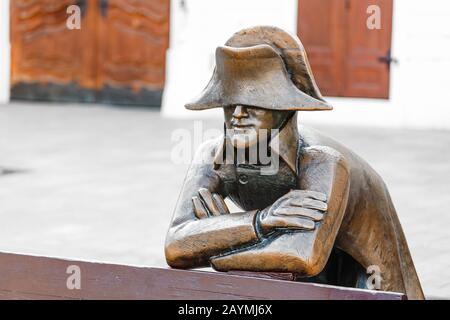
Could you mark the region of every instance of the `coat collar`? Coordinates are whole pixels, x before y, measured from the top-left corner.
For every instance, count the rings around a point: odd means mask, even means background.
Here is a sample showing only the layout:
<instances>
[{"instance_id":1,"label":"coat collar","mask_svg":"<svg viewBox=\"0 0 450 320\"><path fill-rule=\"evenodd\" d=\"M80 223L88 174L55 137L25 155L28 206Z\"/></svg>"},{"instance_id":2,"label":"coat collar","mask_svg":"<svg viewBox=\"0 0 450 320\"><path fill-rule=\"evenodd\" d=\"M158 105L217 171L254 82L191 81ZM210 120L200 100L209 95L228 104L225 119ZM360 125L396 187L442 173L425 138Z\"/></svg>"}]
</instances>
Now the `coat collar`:
<instances>
[{"instance_id":1,"label":"coat collar","mask_svg":"<svg viewBox=\"0 0 450 320\"><path fill-rule=\"evenodd\" d=\"M296 113L286 124L276 137L279 139L274 139L269 143L269 147L289 166L292 171L298 174L298 149L300 146L300 139L298 131L297 122L297 118ZM224 135L223 141L217 149L215 154L213 163L214 165L214 169L218 169L223 162L225 158L224 152L226 143L230 143ZM278 141L278 148L273 148L274 141Z\"/></svg>"}]
</instances>

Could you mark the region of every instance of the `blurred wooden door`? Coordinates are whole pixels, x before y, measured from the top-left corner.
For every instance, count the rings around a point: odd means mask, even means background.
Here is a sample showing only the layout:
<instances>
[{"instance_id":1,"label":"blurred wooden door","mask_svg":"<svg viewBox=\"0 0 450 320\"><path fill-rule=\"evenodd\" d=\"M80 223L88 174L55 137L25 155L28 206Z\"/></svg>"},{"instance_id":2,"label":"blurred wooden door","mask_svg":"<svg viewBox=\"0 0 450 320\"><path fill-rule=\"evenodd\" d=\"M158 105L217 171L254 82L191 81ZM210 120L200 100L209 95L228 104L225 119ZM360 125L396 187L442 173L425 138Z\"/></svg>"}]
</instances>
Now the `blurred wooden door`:
<instances>
[{"instance_id":1,"label":"blurred wooden door","mask_svg":"<svg viewBox=\"0 0 450 320\"><path fill-rule=\"evenodd\" d=\"M390 54L393 4L392 0L299 0L298 7L298 34L304 45L315 77L319 87L324 95L350 97L379 98L389 98ZM370 29L367 25L368 18L372 15L372 11L367 12L369 5L377 5L380 9L380 29Z\"/></svg>"},{"instance_id":2,"label":"blurred wooden door","mask_svg":"<svg viewBox=\"0 0 450 320\"><path fill-rule=\"evenodd\" d=\"M74 101L78 100L91 102L95 101L96 77L96 68L97 60L95 48L96 37L95 26L95 17L93 13L93 2L78 2L74 0L41 0L37 1L17 0L10 1L11 32L11 98L62 101ZM68 6L74 4L79 4L82 12L81 30L69 30L66 25L68 16L66 11Z\"/></svg>"},{"instance_id":3,"label":"blurred wooden door","mask_svg":"<svg viewBox=\"0 0 450 320\"><path fill-rule=\"evenodd\" d=\"M101 17L99 25L98 51L100 63L98 65L98 81L102 88L101 95L101 101L112 103L145 104L152 100L154 104L160 105L165 78L165 66L166 50L169 44L169 17L170 13L169 0L101 0Z\"/></svg>"},{"instance_id":4,"label":"blurred wooden door","mask_svg":"<svg viewBox=\"0 0 450 320\"><path fill-rule=\"evenodd\" d=\"M168 46L169 28L169 0L25 0L11 0L11 97L21 99L57 101L100 102L135 105L160 105L165 75L165 52ZM81 8L81 29L68 30L66 23L68 16L66 9L74 3Z\"/></svg>"}]
</instances>

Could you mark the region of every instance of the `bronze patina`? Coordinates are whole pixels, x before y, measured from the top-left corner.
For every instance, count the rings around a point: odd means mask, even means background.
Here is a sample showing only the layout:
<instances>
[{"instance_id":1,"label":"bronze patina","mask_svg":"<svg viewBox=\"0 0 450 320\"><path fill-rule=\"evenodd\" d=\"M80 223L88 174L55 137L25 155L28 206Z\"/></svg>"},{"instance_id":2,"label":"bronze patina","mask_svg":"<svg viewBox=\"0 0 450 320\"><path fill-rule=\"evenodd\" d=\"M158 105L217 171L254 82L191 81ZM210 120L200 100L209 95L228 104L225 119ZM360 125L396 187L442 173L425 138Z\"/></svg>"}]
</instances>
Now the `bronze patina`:
<instances>
[{"instance_id":1,"label":"bronze patina","mask_svg":"<svg viewBox=\"0 0 450 320\"><path fill-rule=\"evenodd\" d=\"M386 186L381 178L365 161L343 145L310 128L298 124L298 111L331 110L331 106L323 99L313 77L304 48L298 38L274 27L263 26L240 30L216 51L216 67L210 82L198 98L185 106L189 109L196 110L223 107L225 119L223 136L206 142L199 148L185 180L166 239L165 253L168 264L175 268L192 268L210 265L218 271L286 272L294 274L298 280L362 288L366 288L368 275L367 270L374 266L381 272L380 290L406 293L409 299L424 299L422 289L395 209ZM227 197L240 208L239 212L230 213L225 201ZM260 153L266 143L270 162Z\"/></svg>"}]
</instances>

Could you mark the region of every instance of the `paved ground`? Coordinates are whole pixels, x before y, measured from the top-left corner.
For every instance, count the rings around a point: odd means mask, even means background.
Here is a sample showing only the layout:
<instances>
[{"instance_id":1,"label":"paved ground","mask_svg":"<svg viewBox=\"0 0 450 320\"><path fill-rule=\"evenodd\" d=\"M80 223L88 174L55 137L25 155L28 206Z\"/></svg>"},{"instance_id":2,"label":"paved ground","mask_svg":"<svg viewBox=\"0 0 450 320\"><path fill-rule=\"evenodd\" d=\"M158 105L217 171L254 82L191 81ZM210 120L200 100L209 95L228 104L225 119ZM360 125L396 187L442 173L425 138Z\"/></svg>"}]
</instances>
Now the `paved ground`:
<instances>
[{"instance_id":1,"label":"paved ground","mask_svg":"<svg viewBox=\"0 0 450 320\"><path fill-rule=\"evenodd\" d=\"M173 164L169 158L173 144L170 134L177 128L193 129L193 122L161 119L158 112L144 109L131 109L86 105L57 105L14 103L0 106L0 167L3 173L0 177L0 250L139 265L165 266L163 248L165 234L187 166ZM338 127L316 127L343 142L369 161L384 178L390 190L402 222L425 293L430 297L450 297L450 181L450 132ZM205 128L221 128L220 120L212 120L203 124Z\"/></svg>"}]
</instances>

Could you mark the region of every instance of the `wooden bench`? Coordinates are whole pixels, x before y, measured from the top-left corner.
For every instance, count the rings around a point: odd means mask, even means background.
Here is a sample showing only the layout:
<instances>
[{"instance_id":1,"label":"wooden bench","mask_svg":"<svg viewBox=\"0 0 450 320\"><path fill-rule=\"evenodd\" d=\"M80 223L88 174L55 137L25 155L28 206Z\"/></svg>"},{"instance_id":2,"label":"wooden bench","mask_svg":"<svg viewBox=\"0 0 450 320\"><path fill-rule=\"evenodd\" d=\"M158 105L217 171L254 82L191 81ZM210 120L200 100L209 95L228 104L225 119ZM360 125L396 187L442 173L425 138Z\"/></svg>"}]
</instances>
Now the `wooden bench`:
<instances>
[{"instance_id":1,"label":"wooden bench","mask_svg":"<svg viewBox=\"0 0 450 320\"><path fill-rule=\"evenodd\" d=\"M405 295L397 293L364 290L275 279L269 276L255 277L245 274L230 274L214 272L179 270L100 263L60 259L56 258L6 253L0 253L0 299L187 299L192 300L227 299L276 299L299 300L330 299L389 300L405 300ZM78 269L81 289L69 289L68 278L74 276Z\"/></svg>"}]
</instances>

